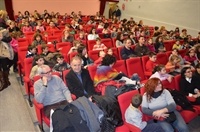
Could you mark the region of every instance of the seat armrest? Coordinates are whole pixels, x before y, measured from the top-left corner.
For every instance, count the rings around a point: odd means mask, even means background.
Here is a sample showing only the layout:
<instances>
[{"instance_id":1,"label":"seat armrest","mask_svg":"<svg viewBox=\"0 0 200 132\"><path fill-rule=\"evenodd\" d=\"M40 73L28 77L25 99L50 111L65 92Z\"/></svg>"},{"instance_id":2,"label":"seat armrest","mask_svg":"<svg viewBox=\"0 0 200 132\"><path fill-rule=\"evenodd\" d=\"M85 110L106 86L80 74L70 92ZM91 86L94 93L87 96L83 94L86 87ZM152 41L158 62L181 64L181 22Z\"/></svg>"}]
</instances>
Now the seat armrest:
<instances>
[{"instance_id":1,"label":"seat armrest","mask_svg":"<svg viewBox=\"0 0 200 132\"><path fill-rule=\"evenodd\" d=\"M24 82L29 83L30 82L30 78L26 76L24 76Z\"/></svg>"},{"instance_id":2,"label":"seat armrest","mask_svg":"<svg viewBox=\"0 0 200 132\"><path fill-rule=\"evenodd\" d=\"M34 99L33 98L33 103L35 107L36 116L37 116L38 122L41 126L42 123L42 116L43 108L44 108L43 104L39 103Z\"/></svg>"},{"instance_id":3,"label":"seat armrest","mask_svg":"<svg viewBox=\"0 0 200 132\"><path fill-rule=\"evenodd\" d=\"M71 96L72 100L76 100L76 96L73 94L71 94Z\"/></svg>"},{"instance_id":4,"label":"seat armrest","mask_svg":"<svg viewBox=\"0 0 200 132\"><path fill-rule=\"evenodd\" d=\"M43 109L44 107L42 103L38 103L34 98L33 101L33 102L36 108L39 109Z\"/></svg>"},{"instance_id":5,"label":"seat armrest","mask_svg":"<svg viewBox=\"0 0 200 132\"><path fill-rule=\"evenodd\" d=\"M182 107L178 105L176 105L176 110L178 111L182 111Z\"/></svg>"},{"instance_id":6,"label":"seat armrest","mask_svg":"<svg viewBox=\"0 0 200 132\"><path fill-rule=\"evenodd\" d=\"M196 100L196 98L187 96L187 99L191 102L195 102Z\"/></svg>"}]
</instances>

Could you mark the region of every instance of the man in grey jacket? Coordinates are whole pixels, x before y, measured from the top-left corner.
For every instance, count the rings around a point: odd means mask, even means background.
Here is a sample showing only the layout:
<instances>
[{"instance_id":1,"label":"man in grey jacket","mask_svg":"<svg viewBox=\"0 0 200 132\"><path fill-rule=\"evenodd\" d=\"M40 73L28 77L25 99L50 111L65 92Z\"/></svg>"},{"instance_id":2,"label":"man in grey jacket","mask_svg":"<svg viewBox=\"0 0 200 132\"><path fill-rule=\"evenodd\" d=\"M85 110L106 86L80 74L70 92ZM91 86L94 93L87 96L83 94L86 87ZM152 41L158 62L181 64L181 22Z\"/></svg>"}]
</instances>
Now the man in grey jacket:
<instances>
[{"instance_id":1,"label":"man in grey jacket","mask_svg":"<svg viewBox=\"0 0 200 132\"><path fill-rule=\"evenodd\" d=\"M72 102L71 94L69 90L64 83L61 78L55 75L51 75L51 70L49 66L47 65L42 65L38 70L38 72L41 77L41 79L37 80L34 84L34 94L36 101L43 104L44 106L44 111L46 116L49 117L50 115L50 110L58 108L60 105L64 105L70 102Z\"/></svg>"}]
</instances>

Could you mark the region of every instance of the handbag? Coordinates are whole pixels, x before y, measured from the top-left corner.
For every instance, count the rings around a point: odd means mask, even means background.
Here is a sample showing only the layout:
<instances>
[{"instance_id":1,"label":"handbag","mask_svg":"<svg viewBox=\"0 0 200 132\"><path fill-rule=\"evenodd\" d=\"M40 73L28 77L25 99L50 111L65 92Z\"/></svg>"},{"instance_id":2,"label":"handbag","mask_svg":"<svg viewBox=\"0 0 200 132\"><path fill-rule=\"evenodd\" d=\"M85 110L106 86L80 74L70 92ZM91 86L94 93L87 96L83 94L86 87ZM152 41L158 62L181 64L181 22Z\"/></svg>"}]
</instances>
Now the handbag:
<instances>
[{"instance_id":1,"label":"handbag","mask_svg":"<svg viewBox=\"0 0 200 132\"><path fill-rule=\"evenodd\" d=\"M14 56L14 52L13 49L9 43L6 43L2 41L0 41L0 58L7 58L11 60L13 60Z\"/></svg>"},{"instance_id":2,"label":"handbag","mask_svg":"<svg viewBox=\"0 0 200 132\"><path fill-rule=\"evenodd\" d=\"M176 121L177 117L176 119L176 116L174 112L171 112L167 113L170 115L164 120L169 123L174 123L172 122Z\"/></svg>"}]
</instances>

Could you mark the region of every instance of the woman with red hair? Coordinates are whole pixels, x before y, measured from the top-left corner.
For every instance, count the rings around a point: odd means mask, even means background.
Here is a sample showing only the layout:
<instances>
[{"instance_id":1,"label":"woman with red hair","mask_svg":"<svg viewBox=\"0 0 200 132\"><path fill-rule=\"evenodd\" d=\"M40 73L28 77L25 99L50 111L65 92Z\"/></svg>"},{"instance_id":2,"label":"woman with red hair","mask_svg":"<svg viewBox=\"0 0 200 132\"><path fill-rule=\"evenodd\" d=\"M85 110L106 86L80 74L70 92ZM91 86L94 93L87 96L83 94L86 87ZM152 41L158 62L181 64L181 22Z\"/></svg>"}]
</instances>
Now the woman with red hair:
<instances>
[{"instance_id":1,"label":"woman with red hair","mask_svg":"<svg viewBox=\"0 0 200 132\"><path fill-rule=\"evenodd\" d=\"M174 128L179 132L189 132L189 130L186 124L181 116L177 110L176 112L176 105L174 100L169 91L163 88L162 82L157 78L150 78L146 83L144 87L145 87L145 91L146 91L143 96L142 109L143 113L154 117L155 121L157 121L162 128L167 132L174 132ZM169 120L168 116L169 117L173 117L173 119L171 118L173 120Z\"/></svg>"}]
</instances>

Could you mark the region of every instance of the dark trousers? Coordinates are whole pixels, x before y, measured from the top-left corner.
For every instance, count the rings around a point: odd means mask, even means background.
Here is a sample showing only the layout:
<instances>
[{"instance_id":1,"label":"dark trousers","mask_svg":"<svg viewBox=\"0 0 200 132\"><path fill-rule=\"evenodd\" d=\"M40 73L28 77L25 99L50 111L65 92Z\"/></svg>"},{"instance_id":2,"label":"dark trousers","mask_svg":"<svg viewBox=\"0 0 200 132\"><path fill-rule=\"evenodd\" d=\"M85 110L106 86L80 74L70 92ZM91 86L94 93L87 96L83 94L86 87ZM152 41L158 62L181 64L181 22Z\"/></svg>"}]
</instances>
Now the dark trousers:
<instances>
[{"instance_id":1,"label":"dark trousers","mask_svg":"<svg viewBox=\"0 0 200 132\"><path fill-rule=\"evenodd\" d=\"M8 71L9 71L8 64L9 66L9 59L7 58L1 58L0 61L0 70L5 72Z\"/></svg>"},{"instance_id":2,"label":"dark trousers","mask_svg":"<svg viewBox=\"0 0 200 132\"><path fill-rule=\"evenodd\" d=\"M62 105L66 105L69 103L65 100L51 105L44 106L44 113L46 117L47 115L48 119L50 117L50 113L51 109L55 110L55 109L60 107Z\"/></svg>"}]
</instances>

